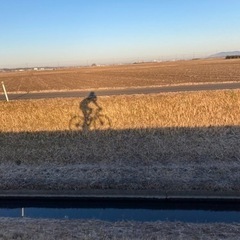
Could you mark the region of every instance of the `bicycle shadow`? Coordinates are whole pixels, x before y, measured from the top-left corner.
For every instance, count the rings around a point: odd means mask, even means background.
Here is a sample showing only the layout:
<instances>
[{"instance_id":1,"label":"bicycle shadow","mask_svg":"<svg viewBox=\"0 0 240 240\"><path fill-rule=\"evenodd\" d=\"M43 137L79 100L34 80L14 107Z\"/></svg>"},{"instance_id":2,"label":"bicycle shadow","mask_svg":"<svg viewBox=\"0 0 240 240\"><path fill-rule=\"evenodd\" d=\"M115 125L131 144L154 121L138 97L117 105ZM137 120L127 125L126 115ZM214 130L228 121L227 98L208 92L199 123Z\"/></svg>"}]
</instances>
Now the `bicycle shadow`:
<instances>
[{"instance_id":1,"label":"bicycle shadow","mask_svg":"<svg viewBox=\"0 0 240 240\"><path fill-rule=\"evenodd\" d=\"M70 120L69 125L69 129L75 131L73 130L78 130L86 132L92 130L98 130L109 129L111 125L111 122L109 118L101 113L102 109L98 103L97 100L97 96L94 92L90 92L88 96L80 102L79 107L80 111L81 111L83 116L79 115L73 116Z\"/></svg>"}]
</instances>

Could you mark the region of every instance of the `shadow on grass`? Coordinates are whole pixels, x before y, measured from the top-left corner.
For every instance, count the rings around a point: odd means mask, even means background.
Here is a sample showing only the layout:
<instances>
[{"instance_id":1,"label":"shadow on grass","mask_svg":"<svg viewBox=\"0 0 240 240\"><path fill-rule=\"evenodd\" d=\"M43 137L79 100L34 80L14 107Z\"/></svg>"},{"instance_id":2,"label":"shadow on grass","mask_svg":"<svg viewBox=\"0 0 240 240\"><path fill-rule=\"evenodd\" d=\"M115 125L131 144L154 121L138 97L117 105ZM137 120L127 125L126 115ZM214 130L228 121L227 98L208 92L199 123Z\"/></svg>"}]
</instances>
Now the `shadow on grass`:
<instances>
[{"instance_id":1,"label":"shadow on grass","mask_svg":"<svg viewBox=\"0 0 240 240\"><path fill-rule=\"evenodd\" d=\"M17 161L33 163L45 162L66 163L93 163L106 162L113 163L124 162L127 164L139 163L140 165L148 163L187 162L192 161L196 162L207 161L240 161L240 127L236 126L227 126L223 127L208 127L184 128L140 129L112 130L94 131L90 131L84 134L80 131L38 132L32 133L28 132L16 133L0 133L0 157L2 162L15 162Z\"/></svg>"},{"instance_id":2,"label":"shadow on grass","mask_svg":"<svg viewBox=\"0 0 240 240\"><path fill-rule=\"evenodd\" d=\"M174 191L191 191L195 190L206 191L240 191L240 149L239 145L240 133L240 127L236 126L225 126L227 127L189 128L136 129L92 131L84 133L78 131L22 133L0 133L0 156L1 162L0 175L1 179L0 189L37 189L47 190L51 189L64 190L97 189L149 190Z\"/></svg>"}]
</instances>

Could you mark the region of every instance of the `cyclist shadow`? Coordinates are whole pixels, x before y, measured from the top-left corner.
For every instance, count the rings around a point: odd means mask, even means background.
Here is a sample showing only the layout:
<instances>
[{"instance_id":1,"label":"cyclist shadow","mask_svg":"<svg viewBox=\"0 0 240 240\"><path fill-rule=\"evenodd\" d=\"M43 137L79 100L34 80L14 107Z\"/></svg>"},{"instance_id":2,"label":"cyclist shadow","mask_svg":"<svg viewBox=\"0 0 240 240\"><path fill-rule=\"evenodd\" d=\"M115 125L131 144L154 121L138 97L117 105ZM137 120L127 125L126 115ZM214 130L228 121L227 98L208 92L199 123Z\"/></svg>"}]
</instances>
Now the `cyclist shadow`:
<instances>
[{"instance_id":1,"label":"cyclist shadow","mask_svg":"<svg viewBox=\"0 0 240 240\"><path fill-rule=\"evenodd\" d=\"M75 115L77 116L72 117L69 123L69 126L70 130L78 130L86 132L92 130L98 130L109 129L111 125L110 119L105 115L101 114L102 109L99 105L97 101L97 97L95 93L91 91L87 98L83 99L79 104L79 108L83 115L83 117L79 115L80 116Z\"/></svg>"}]
</instances>

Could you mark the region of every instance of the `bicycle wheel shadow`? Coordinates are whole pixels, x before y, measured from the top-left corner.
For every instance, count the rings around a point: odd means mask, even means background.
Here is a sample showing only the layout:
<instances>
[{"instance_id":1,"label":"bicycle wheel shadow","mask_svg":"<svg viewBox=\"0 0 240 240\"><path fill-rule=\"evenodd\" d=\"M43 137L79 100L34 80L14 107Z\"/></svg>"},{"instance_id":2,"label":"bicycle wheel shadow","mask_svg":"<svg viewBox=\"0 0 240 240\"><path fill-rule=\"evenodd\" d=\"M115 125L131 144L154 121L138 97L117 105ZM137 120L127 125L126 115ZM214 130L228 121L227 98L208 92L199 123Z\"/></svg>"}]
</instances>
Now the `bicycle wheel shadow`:
<instances>
[{"instance_id":1,"label":"bicycle wheel shadow","mask_svg":"<svg viewBox=\"0 0 240 240\"><path fill-rule=\"evenodd\" d=\"M69 122L69 129L75 131L73 130L77 130L85 132L92 130L98 130L109 129L111 126L111 122L109 118L105 115L102 114L102 106L101 108L97 101L97 96L94 92L90 92L88 96L81 101L79 105L79 109L82 113L82 115L77 115L72 117Z\"/></svg>"}]
</instances>

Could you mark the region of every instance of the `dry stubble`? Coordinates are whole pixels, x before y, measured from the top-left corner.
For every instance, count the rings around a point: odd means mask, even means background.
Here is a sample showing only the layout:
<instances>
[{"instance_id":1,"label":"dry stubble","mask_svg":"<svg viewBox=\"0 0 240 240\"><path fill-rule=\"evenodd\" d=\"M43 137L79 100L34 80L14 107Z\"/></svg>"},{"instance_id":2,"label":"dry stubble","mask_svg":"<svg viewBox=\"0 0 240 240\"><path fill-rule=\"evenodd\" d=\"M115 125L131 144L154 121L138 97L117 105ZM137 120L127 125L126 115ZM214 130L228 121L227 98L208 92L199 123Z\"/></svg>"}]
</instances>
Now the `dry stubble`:
<instances>
[{"instance_id":1,"label":"dry stubble","mask_svg":"<svg viewBox=\"0 0 240 240\"><path fill-rule=\"evenodd\" d=\"M219 82L240 81L240 60L238 59L233 60L217 59L209 59L207 60L200 60L153 63L136 64L115 66L93 67L87 67L47 71L32 71L9 73L0 73L0 81L4 81L8 91L13 92L21 91L23 92L36 91L64 90L83 89L114 88L121 87L137 87L162 85L171 84L196 83Z\"/></svg>"},{"instance_id":2,"label":"dry stubble","mask_svg":"<svg viewBox=\"0 0 240 240\"><path fill-rule=\"evenodd\" d=\"M240 91L217 91L193 93L185 93L154 95L121 96L109 97L98 97L98 103L103 109L102 114L106 115L111 120L111 130L130 129L147 129L173 127L185 127L189 128L194 127L223 126L240 126ZM83 99L64 99L44 100L24 101L0 102L0 107L1 115L0 122L0 132L32 132L45 131L49 132L56 131L68 131L71 118L75 115L84 116L79 108L79 104Z\"/></svg>"}]
</instances>

